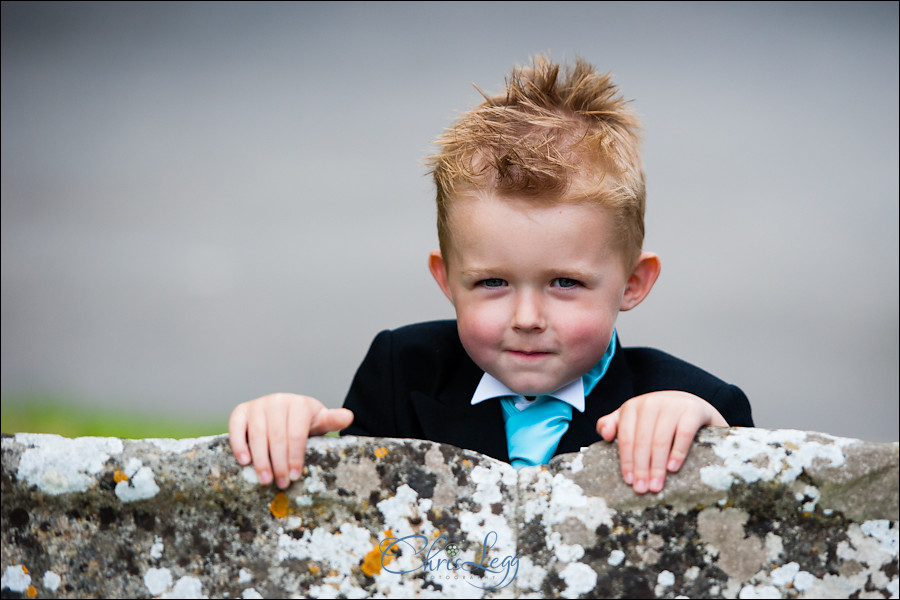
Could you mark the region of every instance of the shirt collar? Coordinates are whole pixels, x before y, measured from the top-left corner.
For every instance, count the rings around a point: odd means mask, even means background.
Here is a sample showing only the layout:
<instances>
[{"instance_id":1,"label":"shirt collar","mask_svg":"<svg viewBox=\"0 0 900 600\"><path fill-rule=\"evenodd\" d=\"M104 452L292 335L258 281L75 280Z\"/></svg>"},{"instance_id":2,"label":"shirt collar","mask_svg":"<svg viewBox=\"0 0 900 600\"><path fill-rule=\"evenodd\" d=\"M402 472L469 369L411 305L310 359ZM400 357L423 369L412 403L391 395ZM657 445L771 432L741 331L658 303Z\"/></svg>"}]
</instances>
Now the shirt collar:
<instances>
[{"instance_id":1,"label":"shirt collar","mask_svg":"<svg viewBox=\"0 0 900 600\"><path fill-rule=\"evenodd\" d=\"M521 396L506 386L488 373L484 373L472 397L471 404L474 405L486 400L501 397L517 397ZM584 384L581 376L551 393L547 394L567 403L580 412L584 412L585 405Z\"/></svg>"},{"instance_id":2,"label":"shirt collar","mask_svg":"<svg viewBox=\"0 0 900 600\"><path fill-rule=\"evenodd\" d=\"M569 404L575 409L583 413L585 408L585 396L590 393L599 381L604 376L615 353L617 341L617 333L614 329L607 349L600 361L585 375L574 380L548 395L552 396ZM475 405L483 401L500 397L522 397L488 373L484 373L471 399L471 404Z\"/></svg>"}]
</instances>

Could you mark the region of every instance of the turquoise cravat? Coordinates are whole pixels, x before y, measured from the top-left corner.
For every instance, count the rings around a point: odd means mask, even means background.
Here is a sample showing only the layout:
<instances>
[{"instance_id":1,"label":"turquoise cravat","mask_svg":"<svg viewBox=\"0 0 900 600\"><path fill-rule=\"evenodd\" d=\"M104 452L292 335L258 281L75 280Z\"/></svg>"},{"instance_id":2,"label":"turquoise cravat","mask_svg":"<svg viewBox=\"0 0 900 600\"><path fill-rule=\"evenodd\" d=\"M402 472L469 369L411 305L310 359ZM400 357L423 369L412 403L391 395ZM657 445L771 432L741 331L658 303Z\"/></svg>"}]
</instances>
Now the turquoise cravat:
<instances>
[{"instance_id":1,"label":"turquoise cravat","mask_svg":"<svg viewBox=\"0 0 900 600\"><path fill-rule=\"evenodd\" d=\"M501 398L510 461L514 468L519 469L525 466L534 466L547 463L554 454L572 419L573 406L548 394L537 397L532 404L521 410L515 407L516 397L505 397ZM587 373L582 377L585 398L605 374L615 353L616 333L614 329L608 348L599 362Z\"/></svg>"}]
</instances>

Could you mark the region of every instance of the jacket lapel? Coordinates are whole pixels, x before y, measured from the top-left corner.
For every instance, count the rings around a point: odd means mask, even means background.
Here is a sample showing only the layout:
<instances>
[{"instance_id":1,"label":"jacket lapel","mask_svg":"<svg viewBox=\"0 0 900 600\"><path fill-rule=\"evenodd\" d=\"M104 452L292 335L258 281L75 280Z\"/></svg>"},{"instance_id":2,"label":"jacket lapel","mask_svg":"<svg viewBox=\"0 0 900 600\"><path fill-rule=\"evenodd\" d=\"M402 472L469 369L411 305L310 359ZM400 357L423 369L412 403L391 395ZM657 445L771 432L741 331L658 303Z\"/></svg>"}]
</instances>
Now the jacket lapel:
<instances>
[{"instance_id":1,"label":"jacket lapel","mask_svg":"<svg viewBox=\"0 0 900 600\"><path fill-rule=\"evenodd\" d=\"M418 391L411 391L411 401L423 433L423 438L473 450L503 461L509 461L501 406L499 402L486 401L473 406L469 403L483 373L468 357L451 377L447 378L435 398Z\"/></svg>"}]
</instances>

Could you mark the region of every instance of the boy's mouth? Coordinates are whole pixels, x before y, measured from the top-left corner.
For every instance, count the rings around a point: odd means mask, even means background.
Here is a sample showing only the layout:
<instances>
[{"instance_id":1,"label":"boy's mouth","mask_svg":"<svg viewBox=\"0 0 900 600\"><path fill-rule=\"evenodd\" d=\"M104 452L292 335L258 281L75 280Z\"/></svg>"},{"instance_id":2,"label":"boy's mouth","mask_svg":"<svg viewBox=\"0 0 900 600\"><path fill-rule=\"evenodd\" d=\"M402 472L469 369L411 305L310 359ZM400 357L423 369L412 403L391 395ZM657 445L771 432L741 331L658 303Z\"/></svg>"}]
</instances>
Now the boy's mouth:
<instances>
[{"instance_id":1,"label":"boy's mouth","mask_svg":"<svg viewBox=\"0 0 900 600\"><path fill-rule=\"evenodd\" d=\"M526 359L534 359L550 355L552 353L548 351L538 350L508 350L508 352L514 356L519 357Z\"/></svg>"}]
</instances>

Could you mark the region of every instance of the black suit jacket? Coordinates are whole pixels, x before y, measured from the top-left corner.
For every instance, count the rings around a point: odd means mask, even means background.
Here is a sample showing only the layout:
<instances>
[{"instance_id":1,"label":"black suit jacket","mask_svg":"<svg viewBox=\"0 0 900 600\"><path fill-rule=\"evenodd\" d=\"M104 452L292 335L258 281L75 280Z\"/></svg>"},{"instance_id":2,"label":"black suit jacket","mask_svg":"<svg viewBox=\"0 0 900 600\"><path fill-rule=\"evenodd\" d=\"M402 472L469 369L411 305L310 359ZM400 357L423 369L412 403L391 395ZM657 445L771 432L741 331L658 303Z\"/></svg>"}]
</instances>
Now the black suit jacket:
<instances>
[{"instance_id":1,"label":"black suit jacket","mask_svg":"<svg viewBox=\"0 0 900 600\"><path fill-rule=\"evenodd\" d=\"M351 385L343 407L354 411L354 423L342 432L351 435L423 439L451 444L509 462L500 402L486 401L473 406L469 402L484 372L470 360L460 342L455 320L421 323L379 333L374 340ZM631 397L653 391L678 390L692 393L711 403L732 426L752 426L751 408L745 394L739 389L690 364L658 350L647 348L624 348L617 344L616 353L605 375L586 399L585 413L573 412L573 418L557 449L556 454L576 451L601 439L596 430L597 419L615 410Z\"/></svg>"}]
</instances>

